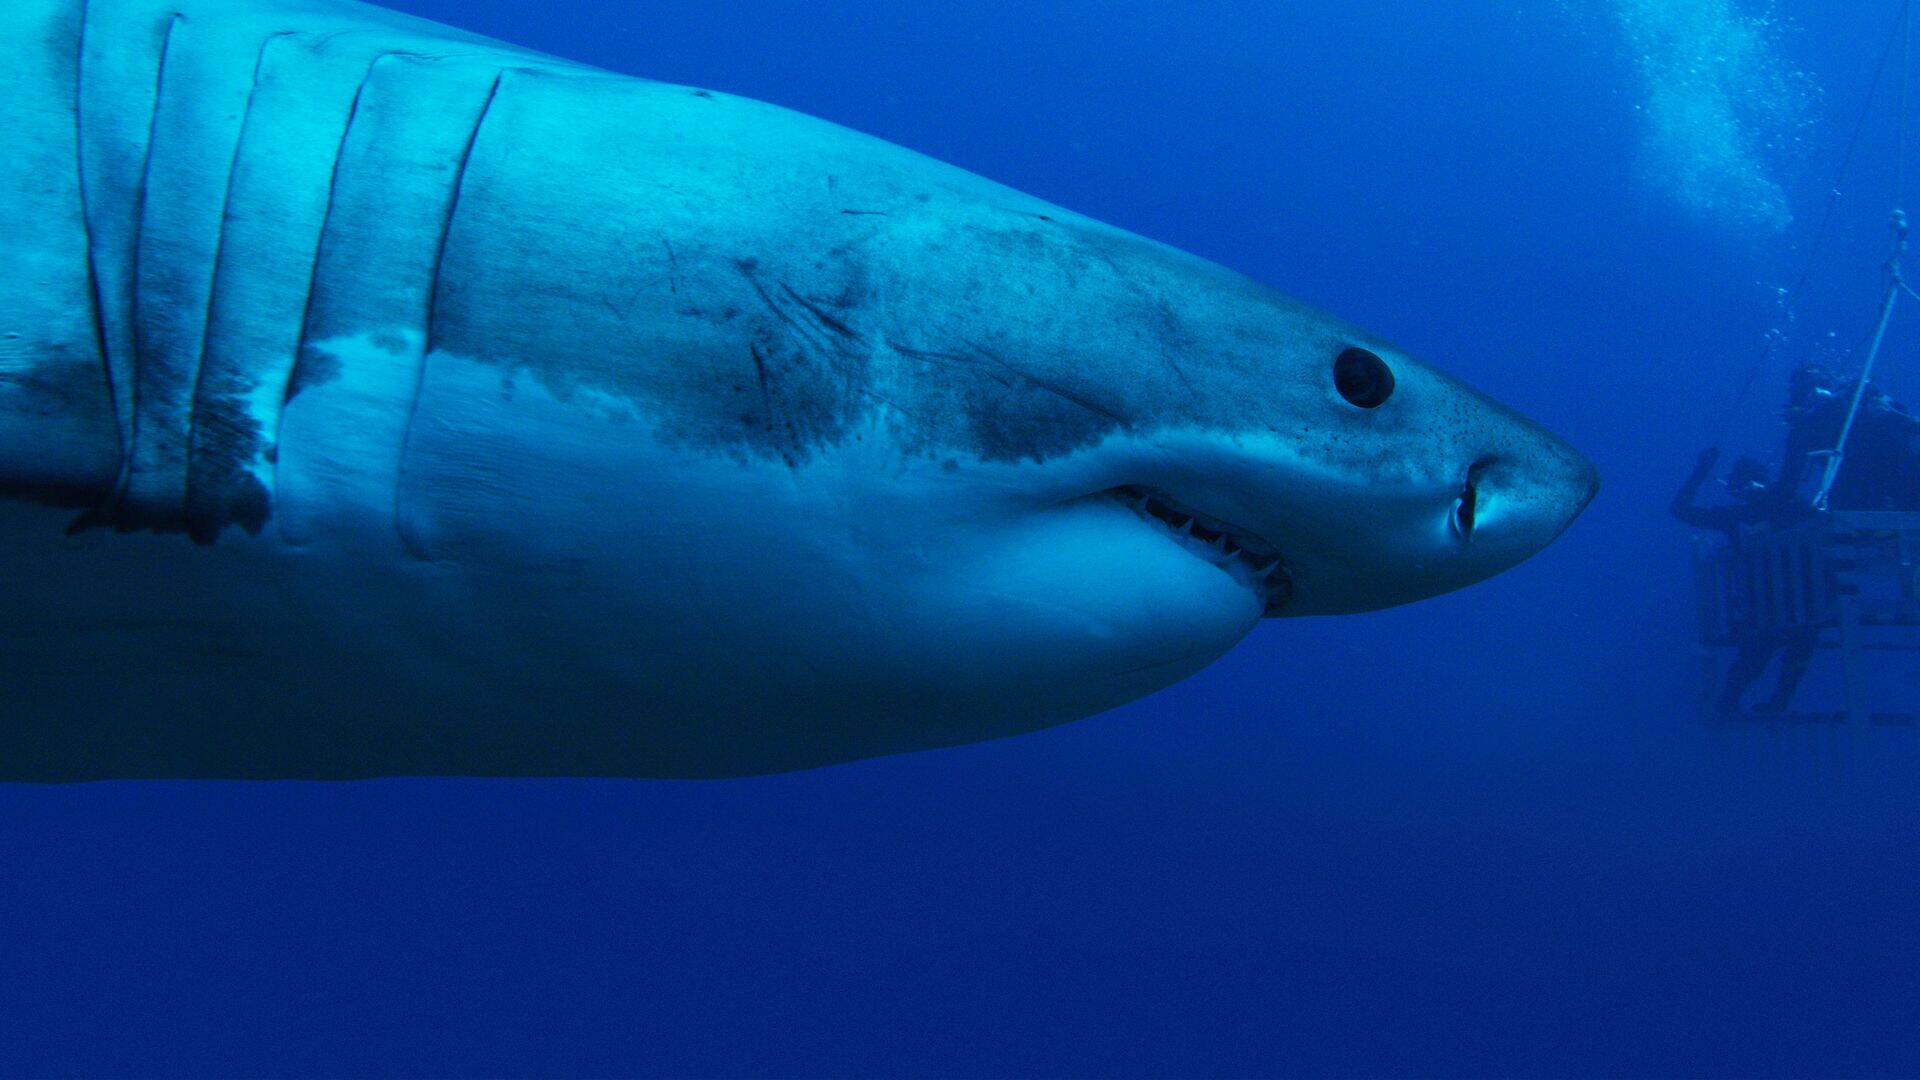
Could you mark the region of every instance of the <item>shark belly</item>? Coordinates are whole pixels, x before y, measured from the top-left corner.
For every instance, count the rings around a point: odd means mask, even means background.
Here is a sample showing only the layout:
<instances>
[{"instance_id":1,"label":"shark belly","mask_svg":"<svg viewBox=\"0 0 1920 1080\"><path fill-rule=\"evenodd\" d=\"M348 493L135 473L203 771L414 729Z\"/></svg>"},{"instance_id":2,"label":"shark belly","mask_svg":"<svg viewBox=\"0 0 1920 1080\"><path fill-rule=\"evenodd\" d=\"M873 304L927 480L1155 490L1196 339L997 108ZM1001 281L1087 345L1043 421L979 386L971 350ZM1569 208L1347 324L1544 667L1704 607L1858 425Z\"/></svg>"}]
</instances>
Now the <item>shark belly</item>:
<instances>
[{"instance_id":1,"label":"shark belly","mask_svg":"<svg viewBox=\"0 0 1920 1080\"><path fill-rule=\"evenodd\" d=\"M937 464L900 469L881 434L795 470L779 462L714 459L648 436L649 420L618 399L557 398L531 378L503 380L497 366L437 352L428 361L398 489L330 480L324 513L300 509L326 525L293 537L273 526L201 547L164 533L63 532L69 512L21 503L0 504L0 559L36 569L11 591L0 630L0 670L10 707L0 731L0 778L35 781L162 777L345 779L407 774L722 777L776 772L1012 734L1072 717L1084 705L1049 690L1049 669L1065 660L1056 643L1025 640L1008 603L1032 603L1019 576L1005 577L972 541L1067 553L1110 507L1061 516L1033 534L938 532L902 494L945 479ZM1142 654L1113 661L1106 704L1137 697L1154 678L1191 673L1213 657ZM924 676L914 658L978 627L1004 627L1002 648L970 658L971 675ZM904 564L944 568L916 586L933 617L899 617L899 587L872 564L876 548ZM1073 615L1087 653L1105 650L1120 620ZM350 408L362 392L343 379L304 393ZM1009 672L1025 667L1032 691L1010 699L1000 691ZM609 500L600 477L621 474L630 488ZM395 529L395 495L414 520L407 533Z\"/></svg>"}]
</instances>

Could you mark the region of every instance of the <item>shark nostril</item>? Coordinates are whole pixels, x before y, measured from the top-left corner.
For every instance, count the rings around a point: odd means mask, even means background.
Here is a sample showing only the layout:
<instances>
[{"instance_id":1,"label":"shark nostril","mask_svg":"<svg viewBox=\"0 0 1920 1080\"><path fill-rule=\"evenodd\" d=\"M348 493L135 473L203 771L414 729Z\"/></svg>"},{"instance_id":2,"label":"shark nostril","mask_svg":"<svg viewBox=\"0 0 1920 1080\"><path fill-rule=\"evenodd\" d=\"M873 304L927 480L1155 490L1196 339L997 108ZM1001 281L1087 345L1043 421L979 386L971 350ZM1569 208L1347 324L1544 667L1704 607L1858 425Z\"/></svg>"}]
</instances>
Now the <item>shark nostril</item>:
<instances>
[{"instance_id":1,"label":"shark nostril","mask_svg":"<svg viewBox=\"0 0 1920 1080\"><path fill-rule=\"evenodd\" d=\"M1450 513L1449 524L1454 532L1463 542L1471 540L1477 523L1480 479L1492 462L1484 458L1473 463L1469 468L1461 490Z\"/></svg>"},{"instance_id":2,"label":"shark nostril","mask_svg":"<svg viewBox=\"0 0 1920 1080\"><path fill-rule=\"evenodd\" d=\"M1471 540L1476 523L1477 505L1477 490L1470 481L1455 502L1451 513L1450 524L1455 534L1463 541Z\"/></svg>"}]
</instances>

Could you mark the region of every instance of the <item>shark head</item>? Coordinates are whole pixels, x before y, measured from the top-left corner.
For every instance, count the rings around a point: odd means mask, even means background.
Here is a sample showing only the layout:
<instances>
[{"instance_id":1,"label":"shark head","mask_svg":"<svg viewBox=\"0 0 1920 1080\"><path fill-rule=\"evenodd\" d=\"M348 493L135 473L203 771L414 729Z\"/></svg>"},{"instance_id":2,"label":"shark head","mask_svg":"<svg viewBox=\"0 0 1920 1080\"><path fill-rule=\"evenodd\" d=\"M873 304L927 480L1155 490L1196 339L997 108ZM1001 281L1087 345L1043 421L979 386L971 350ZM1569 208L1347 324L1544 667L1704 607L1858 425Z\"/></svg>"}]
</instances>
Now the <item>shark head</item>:
<instances>
[{"instance_id":1,"label":"shark head","mask_svg":"<svg viewBox=\"0 0 1920 1080\"><path fill-rule=\"evenodd\" d=\"M868 360L869 431L856 468L834 469L831 451L792 470L798 484L832 491L807 525L811 538L829 537L844 580L867 582L856 616L884 629L839 661L869 691L908 678L916 717L951 716L975 738L986 716L1018 728L1091 713L1156 690L1211 663L1265 618L1352 613L1404 604L1466 586L1512 567L1554 541L1596 494L1598 474L1574 449L1526 419L1383 340L1200 259L1060 212L1011 214L991 208L932 222L896 221L870 241L868 285L857 302L783 282L786 313L820 339L843 337ZM819 605L789 613L799 624L821 626ZM861 634L833 638L837 650Z\"/></svg>"},{"instance_id":2,"label":"shark head","mask_svg":"<svg viewBox=\"0 0 1920 1080\"><path fill-rule=\"evenodd\" d=\"M1032 514L1030 542L991 546L1034 604L1132 630L1106 638L1155 639L1167 655L1214 655L1261 618L1352 613L1412 602L1472 584L1519 564L1561 534L1598 491L1595 468L1567 444L1509 409L1383 340L1217 266L1129 234L1055 211L982 217L894 235L894 259L920 269L887 300L888 400L915 402L895 418L908 447L945 458L951 469L930 497L970 508L1005 501L1011 514Z\"/></svg>"},{"instance_id":3,"label":"shark head","mask_svg":"<svg viewBox=\"0 0 1920 1080\"><path fill-rule=\"evenodd\" d=\"M603 107L503 152L482 138L472 166L490 182L467 189L442 272L463 286L446 297L424 383L409 475L432 498L414 517L487 524L472 562L513 588L498 666L567 672L568 686L614 685L644 705L631 723L685 759L657 769L671 775L763 771L978 740L1087 716L1170 685L1223 655L1265 618L1357 612L1417 601L1499 574L1551 543L1596 493L1594 468L1556 437L1388 342L1216 265L883 144L759 105L646 87L628 117ZM512 433L486 460L512 463L515 479L468 480L476 430ZM675 137L609 153L664 114ZM676 197L608 200L606 188ZM457 543L448 536L426 545L443 562ZM499 108L541 106L517 89Z\"/></svg>"}]
</instances>

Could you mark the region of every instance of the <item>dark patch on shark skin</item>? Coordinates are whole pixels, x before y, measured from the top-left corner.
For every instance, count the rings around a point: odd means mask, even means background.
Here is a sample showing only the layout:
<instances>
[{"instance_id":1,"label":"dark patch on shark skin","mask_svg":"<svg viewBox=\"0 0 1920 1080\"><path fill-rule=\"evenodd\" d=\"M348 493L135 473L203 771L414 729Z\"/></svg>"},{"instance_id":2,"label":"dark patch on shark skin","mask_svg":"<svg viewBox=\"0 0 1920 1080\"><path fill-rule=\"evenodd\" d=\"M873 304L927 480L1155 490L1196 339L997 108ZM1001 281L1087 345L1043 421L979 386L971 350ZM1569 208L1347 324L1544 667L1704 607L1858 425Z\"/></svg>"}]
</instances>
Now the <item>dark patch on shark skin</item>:
<instances>
[{"instance_id":1,"label":"dark patch on shark skin","mask_svg":"<svg viewBox=\"0 0 1920 1080\"><path fill-rule=\"evenodd\" d=\"M950 377L943 380L915 380L923 385L942 387L947 393L924 393L925 398L943 403L947 413L964 419L964 438L958 441L982 460L1007 462L1038 461L1090 445L1132 424L1112 406L1094 399L1092 389L1084 392L1026 372L991 348L970 344L953 351L920 349L889 340L892 351L918 364L945 370ZM928 438L908 442L913 452L932 452L939 444Z\"/></svg>"},{"instance_id":2,"label":"dark patch on shark skin","mask_svg":"<svg viewBox=\"0 0 1920 1080\"><path fill-rule=\"evenodd\" d=\"M845 374L845 357L796 332L792 322L777 323L761 318L749 350L762 390L769 422L765 434L773 439L778 457L794 468L819 448L839 444L858 415L853 386L859 377Z\"/></svg>"},{"instance_id":3,"label":"dark patch on shark skin","mask_svg":"<svg viewBox=\"0 0 1920 1080\"><path fill-rule=\"evenodd\" d=\"M329 351L309 342L302 342L299 357L290 375L285 393L284 402L291 402L305 389L318 387L334 381L340 377L342 370L341 361Z\"/></svg>"},{"instance_id":4,"label":"dark patch on shark skin","mask_svg":"<svg viewBox=\"0 0 1920 1080\"><path fill-rule=\"evenodd\" d=\"M251 535L258 535L270 516L271 495L246 465L268 457L262 425L248 413L248 402L240 395L225 392L225 388L211 392L203 385L195 409L188 463L184 518L187 533L196 543L211 544L226 525L238 525Z\"/></svg>"},{"instance_id":5,"label":"dark patch on shark skin","mask_svg":"<svg viewBox=\"0 0 1920 1080\"><path fill-rule=\"evenodd\" d=\"M233 374L207 372L203 376L195 402L188 467L185 515L187 533L197 544L212 544L226 524L238 525L251 535L258 535L270 516L271 495L246 465L265 456L267 436L258 420L251 415L247 398L253 388Z\"/></svg>"},{"instance_id":6,"label":"dark patch on shark skin","mask_svg":"<svg viewBox=\"0 0 1920 1080\"><path fill-rule=\"evenodd\" d=\"M174 502L173 495L183 495L190 413L205 327L187 313L204 309L183 299L193 293L193 276L183 267L167 264L163 259L135 259L137 268L134 303L135 409L134 437L128 448L128 468L112 508L114 528L122 532L149 530L159 533L183 532L184 502ZM152 476L168 497L158 502L136 478ZM161 243L142 234L141 244Z\"/></svg>"},{"instance_id":7,"label":"dark patch on shark skin","mask_svg":"<svg viewBox=\"0 0 1920 1080\"><path fill-rule=\"evenodd\" d=\"M43 351L44 362L0 372L0 385L16 388L20 397L37 401L36 410L67 415L105 412L99 407L100 385L90 380L84 384L71 378L73 367L68 361L68 350L59 346L50 346ZM17 340L18 335L8 335Z\"/></svg>"},{"instance_id":8,"label":"dark patch on shark skin","mask_svg":"<svg viewBox=\"0 0 1920 1080\"><path fill-rule=\"evenodd\" d=\"M200 545L209 546L216 542L223 527L236 524L252 537L260 534L271 515L271 496L263 484L251 473L239 473L215 496L198 496L190 489L187 528L188 536Z\"/></svg>"},{"instance_id":9,"label":"dark patch on shark skin","mask_svg":"<svg viewBox=\"0 0 1920 1080\"><path fill-rule=\"evenodd\" d=\"M576 378L629 395L669 442L717 447L748 457L766 455L796 466L821 449L841 443L855 426L881 409L910 453L958 450L991 462L1040 461L1089 446L1138 424L1142 409L1128 402L1129 392L1151 385L1151 380L1113 379L1115 358L1068 347L1029 360L1013 332L974 319L929 336L886 335L878 340L862 329L880 292L910 295L927 287L896 272L878 281L857 248L836 245L802 271L757 255L725 256L704 248L695 237L658 249L681 281L658 291L710 296L701 306L674 305L673 315L694 325L680 332L712 341L714 334L741 342L746 378L726 378L727 358L711 359L718 386L679 380L676 397L664 397L655 373L688 371L691 360L667 365L636 351L617 369L594 379L583 369L521 356L521 366L559 397ZM1104 258L1076 250L1070 235L1008 237L999 245L1029 261L1057 260L1069 280L1082 264L1104 264ZM449 350L486 359L494 350L465 348L479 328L465 325L464 290L452 289L443 313L444 340ZM757 387L758 410L744 413L735 403L740 385ZM716 265L730 266L745 291L713 276ZM1159 329L1142 332L1170 334L1176 322L1158 317ZM955 293L956 311L968 313L968 294ZM1180 382L1177 396L1191 401L1196 389ZM1188 345L1183 338L1145 352L1165 356L1167 344ZM752 313L741 317L736 297L744 297ZM675 273L648 275L655 282L673 282ZM551 348L551 338L525 338ZM979 335L954 340L954 331Z\"/></svg>"}]
</instances>

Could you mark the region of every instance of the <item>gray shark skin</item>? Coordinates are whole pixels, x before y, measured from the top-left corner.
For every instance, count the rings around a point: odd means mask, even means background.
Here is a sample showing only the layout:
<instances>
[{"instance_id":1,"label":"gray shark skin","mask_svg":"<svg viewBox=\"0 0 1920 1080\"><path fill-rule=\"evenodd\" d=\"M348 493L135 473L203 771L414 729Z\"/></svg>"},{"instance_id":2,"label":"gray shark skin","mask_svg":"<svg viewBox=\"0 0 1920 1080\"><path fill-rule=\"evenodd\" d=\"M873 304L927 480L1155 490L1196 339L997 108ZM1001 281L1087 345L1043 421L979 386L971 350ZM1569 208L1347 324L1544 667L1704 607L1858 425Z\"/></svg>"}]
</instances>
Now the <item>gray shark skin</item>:
<instances>
[{"instance_id":1,"label":"gray shark skin","mask_svg":"<svg viewBox=\"0 0 1920 1080\"><path fill-rule=\"evenodd\" d=\"M119 778L347 778L412 774L722 777L774 772L1000 737L1088 716L1166 687L1220 657L1264 617L1354 612L1417 600L1494 575L1544 547L1583 509L1598 484L1589 463L1554 437L1398 349L1233 273L874 139L748 99L608 74L362 5L328 0L9 0L0 9L7 153L0 156L0 227L10 266L0 298L0 780L47 782Z\"/></svg>"}]
</instances>

